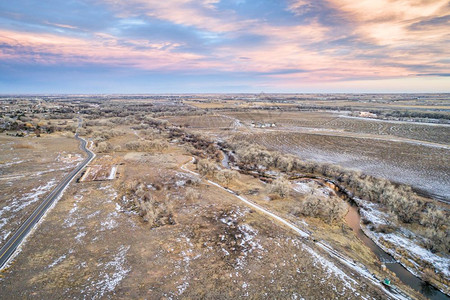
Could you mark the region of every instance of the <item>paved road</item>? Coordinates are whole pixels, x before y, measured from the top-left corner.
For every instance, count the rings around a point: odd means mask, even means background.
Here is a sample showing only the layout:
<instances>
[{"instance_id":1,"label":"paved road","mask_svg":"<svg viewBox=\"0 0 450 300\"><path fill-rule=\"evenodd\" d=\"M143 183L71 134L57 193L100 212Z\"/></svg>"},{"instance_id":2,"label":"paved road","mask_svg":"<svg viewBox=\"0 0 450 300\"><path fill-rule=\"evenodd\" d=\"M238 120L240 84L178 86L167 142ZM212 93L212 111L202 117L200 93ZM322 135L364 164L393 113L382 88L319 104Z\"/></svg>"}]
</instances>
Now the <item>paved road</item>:
<instances>
[{"instance_id":1,"label":"paved road","mask_svg":"<svg viewBox=\"0 0 450 300\"><path fill-rule=\"evenodd\" d=\"M5 245L0 250L0 269L4 267L22 242L47 211L63 192L63 191L88 163L92 161L95 156L95 154L87 148L87 142L76 134L75 133L75 138L80 141L80 148L88 154L87 158L64 178L39 205L28 218L19 228L7 241Z\"/></svg>"}]
</instances>

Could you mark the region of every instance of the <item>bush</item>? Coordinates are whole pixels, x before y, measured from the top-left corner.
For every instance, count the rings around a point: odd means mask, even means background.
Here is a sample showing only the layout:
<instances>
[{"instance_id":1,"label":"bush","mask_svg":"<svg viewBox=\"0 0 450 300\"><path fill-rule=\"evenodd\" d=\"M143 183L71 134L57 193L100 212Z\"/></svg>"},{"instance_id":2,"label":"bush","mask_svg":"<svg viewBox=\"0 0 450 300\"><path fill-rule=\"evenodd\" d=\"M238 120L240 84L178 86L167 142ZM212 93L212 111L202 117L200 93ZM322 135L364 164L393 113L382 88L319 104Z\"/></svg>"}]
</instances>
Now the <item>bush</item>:
<instances>
[{"instance_id":1,"label":"bush","mask_svg":"<svg viewBox=\"0 0 450 300\"><path fill-rule=\"evenodd\" d=\"M285 198L289 195L291 187L290 186L290 182L284 178L278 178L268 185L267 188L269 193L276 196L281 198Z\"/></svg>"},{"instance_id":2,"label":"bush","mask_svg":"<svg viewBox=\"0 0 450 300\"><path fill-rule=\"evenodd\" d=\"M108 153L112 151L113 149L111 143L104 141L106 142L100 142L97 147L97 152L102 153Z\"/></svg>"},{"instance_id":3,"label":"bush","mask_svg":"<svg viewBox=\"0 0 450 300\"><path fill-rule=\"evenodd\" d=\"M98 142L106 141L114 137L119 136L124 134L124 132L115 130L106 131L102 130L104 131L93 131L92 134L94 138L95 141Z\"/></svg>"},{"instance_id":4,"label":"bush","mask_svg":"<svg viewBox=\"0 0 450 300\"><path fill-rule=\"evenodd\" d=\"M274 163L276 168L277 168L281 171L286 172L290 172L292 171L294 166L295 158L291 156L287 156L279 155L275 157L275 161Z\"/></svg>"},{"instance_id":5,"label":"bush","mask_svg":"<svg viewBox=\"0 0 450 300\"><path fill-rule=\"evenodd\" d=\"M257 169L265 168L269 168L274 164L274 159L271 152L262 149L253 145L245 147L238 148L237 153L241 162L248 165L252 165L250 166Z\"/></svg>"},{"instance_id":6,"label":"bush","mask_svg":"<svg viewBox=\"0 0 450 300\"><path fill-rule=\"evenodd\" d=\"M315 217L320 218L330 223L343 218L347 212L347 206L344 201L337 197L328 197L320 195L315 195L311 194L306 197L300 204L300 205L294 213L297 215L301 215Z\"/></svg>"},{"instance_id":7,"label":"bush","mask_svg":"<svg viewBox=\"0 0 450 300\"><path fill-rule=\"evenodd\" d=\"M172 212L173 210L170 204L170 199L166 197L165 201L158 201L158 199L152 195L146 184L136 181L126 182L126 189L125 194L120 198L125 199L127 198L131 200L131 204L127 203L129 209L138 211L139 215L145 223L150 223L152 227L157 227L169 224L175 224L174 218Z\"/></svg>"},{"instance_id":8,"label":"bush","mask_svg":"<svg viewBox=\"0 0 450 300\"><path fill-rule=\"evenodd\" d=\"M239 174L238 172L232 170L226 169L224 169L219 171L215 174L216 178L220 183L225 185L225 187L228 187L230 183L234 180L238 178Z\"/></svg>"},{"instance_id":9,"label":"bush","mask_svg":"<svg viewBox=\"0 0 450 300\"><path fill-rule=\"evenodd\" d=\"M397 215L402 222L407 223L411 223L418 218L418 213L420 212L421 208L416 198L408 198L400 195L396 195L392 199L396 200L390 203L389 208L393 213Z\"/></svg>"},{"instance_id":10,"label":"bush","mask_svg":"<svg viewBox=\"0 0 450 300\"><path fill-rule=\"evenodd\" d=\"M199 160L197 164L197 169L202 176L213 175L218 170L217 165L210 161L206 159L201 159L203 160Z\"/></svg>"},{"instance_id":11,"label":"bush","mask_svg":"<svg viewBox=\"0 0 450 300\"><path fill-rule=\"evenodd\" d=\"M427 249L433 252L433 253L440 252L448 254L450 250L450 233L448 229L445 231L439 231L433 228L427 228L425 231L424 235L426 238L424 245Z\"/></svg>"},{"instance_id":12,"label":"bush","mask_svg":"<svg viewBox=\"0 0 450 300\"><path fill-rule=\"evenodd\" d=\"M161 151L168 148L168 146L167 142L159 140L154 140L152 141L135 141L127 142L125 146L127 150L134 151L144 151L142 152L155 150L157 151Z\"/></svg>"},{"instance_id":13,"label":"bush","mask_svg":"<svg viewBox=\"0 0 450 300\"><path fill-rule=\"evenodd\" d=\"M431 269L429 268L425 268L422 275L422 280L429 284L430 284L433 278L434 276L435 278L435 272Z\"/></svg>"},{"instance_id":14,"label":"bush","mask_svg":"<svg viewBox=\"0 0 450 300\"><path fill-rule=\"evenodd\" d=\"M375 232L387 234L391 233L395 231L395 229L392 225L384 224L380 224L374 228Z\"/></svg>"},{"instance_id":15,"label":"bush","mask_svg":"<svg viewBox=\"0 0 450 300\"><path fill-rule=\"evenodd\" d=\"M425 226L430 227L437 229L446 224L447 221L449 216L445 215L444 211L441 210L433 206L428 208L426 212L421 216L421 224Z\"/></svg>"},{"instance_id":16,"label":"bush","mask_svg":"<svg viewBox=\"0 0 450 300\"><path fill-rule=\"evenodd\" d=\"M193 202L199 199L200 198L200 194L194 189L192 188L188 188L186 191L186 200L190 202Z\"/></svg>"},{"instance_id":17,"label":"bush","mask_svg":"<svg viewBox=\"0 0 450 300\"><path fill-rule=\"evenodd\" d=\"M136 151L140 150L142 147L142 143L139 141L132 141L127 143L126 142L125 146L127 150Z\"/></svg>"},{"instance_id":18,"label":"bush","mask_svg":"<svg viewBox=\"0 0 450 300\"><path fill-rule=\"evenodd\" d=\"M87 130L83 128L79 128L78 131L77 130L79 136L86 136L87 134Z\"/></svg>"}]
</instances>

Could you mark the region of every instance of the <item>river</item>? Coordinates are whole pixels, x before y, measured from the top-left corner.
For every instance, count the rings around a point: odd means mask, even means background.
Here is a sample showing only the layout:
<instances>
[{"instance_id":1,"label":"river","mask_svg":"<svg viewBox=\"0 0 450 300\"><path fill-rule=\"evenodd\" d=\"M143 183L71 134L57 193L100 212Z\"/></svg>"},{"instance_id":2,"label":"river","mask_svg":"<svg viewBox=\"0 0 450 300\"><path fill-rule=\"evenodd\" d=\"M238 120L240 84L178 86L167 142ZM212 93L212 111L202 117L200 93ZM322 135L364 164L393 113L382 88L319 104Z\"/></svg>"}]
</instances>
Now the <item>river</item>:
<instances>
[{"instance_id":1,"label":"river","mask_svg":"<svg viewBox=\"0 0 450 300\"><path fill-rule=\"evenodd\" d=\"M435 300L449 300L450 297L443 293L433 286L425 282L411 273L391 256L378 246L368 237L364 233L361 228L361 218L356 204L349 205L349 210L345 218L346 222L350 226L357 236L365 245L371 249L374 254L378 257L381 262L385 264L387 268L391 271L406 285L419 292L427 298ZM230 167L228 153L222 150L223 158L221 162L223 167L229 169ZM352 199L342 191L336 193L345 200ZM310 179L317 180L315 177Z\"/></svg>"},{"instance_id":2,"label":"river","mask_svg":"<svg viewBox=\"0 0 450 300\"><path fill-rule=\"evenodd\" d=\"M345 219L347 223L352 229L360 240L368 247L372 250L372 251L389 270L395 273L398 278L405 284L417 291L429 299L450 299L450 297L446 295L434 287L412 274L404 267L400 263L396 262L392 256L385 252L368 237L365 235L360 226L361 218L356 205L351 205Z\"/></svg>"}]
</instances>

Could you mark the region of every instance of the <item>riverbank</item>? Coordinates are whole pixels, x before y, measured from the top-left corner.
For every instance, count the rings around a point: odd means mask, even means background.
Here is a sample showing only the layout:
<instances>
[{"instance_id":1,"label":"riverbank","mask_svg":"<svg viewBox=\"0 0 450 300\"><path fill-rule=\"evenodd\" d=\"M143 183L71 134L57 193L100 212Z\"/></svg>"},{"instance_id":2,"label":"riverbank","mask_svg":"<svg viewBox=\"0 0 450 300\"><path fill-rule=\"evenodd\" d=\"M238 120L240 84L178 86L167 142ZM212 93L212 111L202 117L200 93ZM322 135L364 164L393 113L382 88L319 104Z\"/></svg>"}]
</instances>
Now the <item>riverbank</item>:
<instances>
[{"instance_id":1,"label":"riverbank","mask_svg":"<svg viewBox=\"0 0 450 300\"><path fill-rule=\"evenodd\" d=\"M447 299L448 289L448 281L444 282L448 276L446 268L449 264L447 259L434 254L424 249L410 241L407 245L418 251L412 252L419 254L414 256L399 245L391 241L390 245L383 244L381 235L376 236L373 231L369 230L361 224L361 217L358 211L356 211L358 221L351 226L358 238L368 247L369 247L382 263L388 263L388 269L394 273L403 283L409 286L423 295L432 299ZM291 180L298 180L299 178L315 180L321 184L327 186L336 192L342 198L346 201L359 207L367 207L374 203L359 199L346 189L332 180L325 178L309 175L302 174L297 176L290 176ZM245 172L265 181L274 179L282 175L282 173L273 171L263 172L249 172ZM425 271L429 265L433 266L437 272L443 276L430 276L426 278L427 282L421 279ZM230 162L235 160L228 157L227 151L223 152L222 166L225 168L230 168ZM390 217L386 214L384 214L386 222ZM374 222L383 223L380 221L376 221L374 215L372 218ZM362 209L363 213L367 216L367 210ZM381 213L381 207L379 207L377 212ZM236 166L232 168L242 170Z\"/></svg>"}]
</instances>

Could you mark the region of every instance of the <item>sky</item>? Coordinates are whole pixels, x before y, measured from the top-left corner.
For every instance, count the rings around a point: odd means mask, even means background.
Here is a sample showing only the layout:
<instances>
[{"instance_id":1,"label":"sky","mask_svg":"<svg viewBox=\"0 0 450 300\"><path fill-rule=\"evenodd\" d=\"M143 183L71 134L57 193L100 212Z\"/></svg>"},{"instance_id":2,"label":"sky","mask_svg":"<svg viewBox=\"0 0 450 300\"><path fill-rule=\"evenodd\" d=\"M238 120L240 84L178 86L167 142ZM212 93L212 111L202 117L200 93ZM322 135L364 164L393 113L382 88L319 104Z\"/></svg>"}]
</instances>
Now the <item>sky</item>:
<instances>
[{"instance_id":1,"label":"sky","mask_svg":"<svg viewBox=\"0 0 450 300\"><path fill-rule=\"evenodd\" d=\"M0 93L186 93L293 92L304 93L329 92L450 92L450 2L446 0L44 0L18 0L14 1L0 1Z\"/></svg>"}]
</instances>

